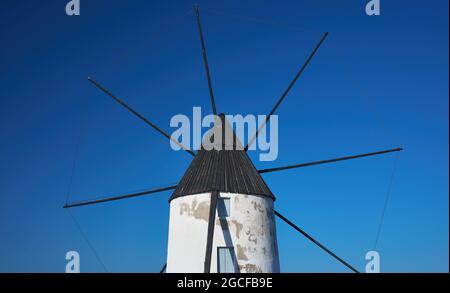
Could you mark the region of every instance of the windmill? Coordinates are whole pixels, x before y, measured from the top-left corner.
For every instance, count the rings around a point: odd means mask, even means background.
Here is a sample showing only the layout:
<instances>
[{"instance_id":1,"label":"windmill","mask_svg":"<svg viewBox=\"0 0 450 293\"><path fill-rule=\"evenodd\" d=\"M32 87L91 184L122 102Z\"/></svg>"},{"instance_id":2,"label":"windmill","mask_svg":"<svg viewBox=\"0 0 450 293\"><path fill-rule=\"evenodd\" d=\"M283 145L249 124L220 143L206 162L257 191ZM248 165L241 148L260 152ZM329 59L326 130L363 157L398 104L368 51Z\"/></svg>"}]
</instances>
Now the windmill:
<instances>
[{"instance_id":1,"label":"windmill","mask_svg":"<svg viewBox=\"0 0 450 293\"><path fill-rule=\"evenodd\" d=\"M324 160L257 170L246 152L268 122L316 54L329 34L324 33L304 63L251 139L243 147L223 114L217 114L215 100L198 6L194 6L212 110L216 118L215 124L206 137L222 136L221 140L211 140L203 141L200 149L195 152L184 146L160 128L113 94L92 78L87 77L91 83L149 126L182 148L185 152L194 157L184 175L177 185L164 187L125 195L104 197L99 199L67 203L62 208L71 208L136 197L174 190L169 200L170 209L167 262L160 272L253 272L274 273L280 271L275 221L275 216L282 220L352 271L359 271L274 209L275 197L263 179L261 174L361 158L401 151L402 147Z\"/></svg>"}]
</instances>

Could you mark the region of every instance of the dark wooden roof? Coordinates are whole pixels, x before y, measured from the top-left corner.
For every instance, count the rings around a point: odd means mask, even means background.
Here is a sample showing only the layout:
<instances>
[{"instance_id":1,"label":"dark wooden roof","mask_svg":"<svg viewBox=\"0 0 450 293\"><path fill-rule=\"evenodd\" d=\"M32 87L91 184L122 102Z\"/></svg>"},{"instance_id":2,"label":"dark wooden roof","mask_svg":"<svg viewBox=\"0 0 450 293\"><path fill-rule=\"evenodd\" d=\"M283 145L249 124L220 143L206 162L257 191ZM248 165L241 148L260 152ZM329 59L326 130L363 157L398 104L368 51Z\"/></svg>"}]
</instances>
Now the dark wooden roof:
<instances>
[{"instance_id":1,"label":"dark wooden roof","mask_svg":"<svg viewBox=\"0 0 450 293\"><path fill-rule=\"evenodd\" d=\"M233 131L231 131L233 138L233 143L234 148L230 150L223 149L219 150L215 149L207 150L203 148L199 150L176 188L169 201L175 198L183 196L208 192L215 191L246 194L253 195L267 196L275 200L274 196L256 169L247 154L241 146ZM223 128L217 127L223 134L223 130L230 126L225 120L223 114L221 117ZM225 145L227 140L223 139L222 145ZM238 149L236 145L240 146Z\"/></svg>"}]
</instances>

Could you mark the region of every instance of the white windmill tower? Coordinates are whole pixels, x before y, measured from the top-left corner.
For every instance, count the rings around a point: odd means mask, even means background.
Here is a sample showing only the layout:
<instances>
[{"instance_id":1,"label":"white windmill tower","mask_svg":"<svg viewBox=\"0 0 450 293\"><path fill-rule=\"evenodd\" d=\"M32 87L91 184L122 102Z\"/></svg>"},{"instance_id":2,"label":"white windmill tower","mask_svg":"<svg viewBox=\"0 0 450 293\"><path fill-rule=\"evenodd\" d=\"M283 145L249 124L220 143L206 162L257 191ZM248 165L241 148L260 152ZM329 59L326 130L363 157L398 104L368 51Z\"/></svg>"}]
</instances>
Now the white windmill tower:
<instances>
[{"instance_id":1,"label":"white windmill tower","mask_svg":"<svg viewBox=\"0 0 450 293\"><path fill-rule=\"evenodd\" d=\"M214 140L213 143L203 143L204 148L199 151L184 175L170 199L170 215L168 245L167 272L181 273L186 272L224 272L228 273L243 272L254 273L258 272L269 273L279 272L279 263L273 202L275 198L261 177L233 132L232 128L221 113L219 123L206 135ZM221 134L222 138L217 141L214 134Z\"/></svg>"},{"instance_id":2,"label":"white windmill tower","mask_svg":"<svg viewBox=\"0 0 450 293\"><path fill-rule=\"evenodd\" d=\"M66 203L62 208L72 208L152 194L170 190L175 190L170 199L170 215L167 262L160 272L263 272L272 273L280 271L276 232L274 217L278 217L322 249L354 272L358 272L355 268L331 251L274 209L274 196L262 178L260 174L360 158L401 151L402 147L362 154L266 169L257 170L247 154L248 148L288 94L293 86L310 62L328 35L325 33L267 116L264 124L260 126L255 135L243 149L223 114L219 115L214 128L210 130L209 138L219 134L223 140L211 139L204 142L201 149L195 152L182 145L163 130L115 96L92 78L87 78L90 82L148 125L167 138L177 144L194 158L179 184L135 193L71 203ZM217 115L199 13L197 5L196 14L213 114Z\"/></svg>"}]
</instances>

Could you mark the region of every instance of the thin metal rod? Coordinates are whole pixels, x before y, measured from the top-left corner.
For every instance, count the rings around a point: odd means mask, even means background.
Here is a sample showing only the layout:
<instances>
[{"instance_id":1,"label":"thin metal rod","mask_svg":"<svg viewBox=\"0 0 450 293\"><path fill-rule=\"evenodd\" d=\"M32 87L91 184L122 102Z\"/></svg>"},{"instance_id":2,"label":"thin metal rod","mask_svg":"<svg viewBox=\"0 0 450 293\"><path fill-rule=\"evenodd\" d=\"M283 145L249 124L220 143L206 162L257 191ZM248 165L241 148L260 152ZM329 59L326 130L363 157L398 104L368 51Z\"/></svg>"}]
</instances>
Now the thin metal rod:
<instances>
[{"instance_id":1,"label":"thin metal rod","mask_svg":"<svg viewBox=\"0 0 450 293\"><path fill-rule=\"evenodd\" d=\"M146 118L136 111L129 106L106 89L89 76L87 79L98 88L112 98L118 103L128 110L130 112L142 120L148 125L150 126L164 136L175 143L179 146L184 150L193 156L195 156L194 152L188 148L184 146L161 129Z\"/></svg>"},{"instance_id":2,"label":"thin metal rod","mask_svg":"<svg viewBox=\"0 0 450 293\"><path fill-rule=\"evenodd\" d=\"M93 253L95 257L100 264L103 268L106 273L108 273L109 272L105 264L100 257L97 251L90 240L89 239L86 234L83 230L80 224L74 215L70 210L66 210L72 219L81 235Z\"/></svg>"},{"instance_id":3,"label":"thin metal rod","mask_svg":"<svg viewBox=\"0 0 450 293\"><path fill-rule=\"evenodd\" d=\"M304 236L336 259L354 272L359 274L359 271L345 261L313 238L308 234L297 226L282 215L276 211L274 210L275 215L277 216L288 224L303 235Z\"/></svg>"},{"instance_id":4,"label":"thin metal rod","mask_svg":"<svg viewBox=\"0 0 450 293\"><path fill-rule=\"evenodd\" d=\"M205 258L204 267L204 273L210 273L211 259L212 253L213 237L214 233L215 219L216 210L218 197L219 197L219 192L214 190L211 194L210 209L209 213L207 241Z\"/></svg>"},{"instance_id":5,"label":"thin metal rod","mask_svg":"<svg viewBox=\"0 0 450 293\"><path fill-rule=\"evenodd\" d=\"M284 170L303 167L316 165L336 162L341 161L348 160L365 157L372 156L389 153L394 152L402 151L404 149L402 148L396 148L392 149L374 152L362 154L337 158L311 162L299 164L280 167L266 169L258 170L259 173L265 173Z\"/></svg>"},{"instance_id":6,"label":"thin metal rod","mask_svg":"<svg viewBox=\"0 0 450 293\"><path fill-rule=\"evenodd\" d=\"M216 107L215 102L210 73L207 57L206 50L201 23L200 14L198 4L193 7L195 8L197 23L200 38L202 50L203 59L206 73L209 91L213 114L217 115Z\"/></svg>"},{"instance_id":7,"label":"thin metal rod","mask_svg":"<svg viewBox=\"0 0 450 293\"><path fill-rule=\"evenodd\" d=\"M112 201L129 198L141 196L160 192L170 190L176 189L177 186L171 186L167 187L150 190L124 195L111 197L107 197L95 200L77 202L64 205L63 208L70 208L89 205Z\"/></svg>"},{"instance_id":8,"label":"thin metal rod","mask_svg":"<svg viewBox=\"0 0 450 293\"><path fill-rule=\"evenodd\" d=\"M258 137L259 133L269 120L271 115L273 115L281 103L288 94L298 79L304 71L318 50L319 48L325 40L329 33L325 32L319 42L313 50L294 78L290 83L287 88L281 96L271 111L266 117L265 121L261 124L254 136L250 139L247 145L244 149L246 152L248 149L257 137Z\"/></svg>"},{"instance_id":9,"label":"thin metal rod","mask_svg":"<svg viewBox=\"0 0 450 293\"><path fill-rule=\"evenodd\" d=\"M166 269L167 265L167 264L166 262L162 268L161 267L160 273L164 273Z\"/></svg>"}]
</instances>

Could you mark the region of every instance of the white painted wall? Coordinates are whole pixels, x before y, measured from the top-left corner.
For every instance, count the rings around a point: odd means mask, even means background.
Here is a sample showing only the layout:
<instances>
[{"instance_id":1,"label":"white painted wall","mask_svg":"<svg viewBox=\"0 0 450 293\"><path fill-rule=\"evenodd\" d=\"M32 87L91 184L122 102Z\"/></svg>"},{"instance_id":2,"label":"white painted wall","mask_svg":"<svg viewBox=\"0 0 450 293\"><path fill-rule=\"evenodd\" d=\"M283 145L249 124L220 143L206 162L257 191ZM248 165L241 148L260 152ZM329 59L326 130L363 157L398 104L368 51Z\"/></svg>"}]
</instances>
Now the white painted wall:
<instances>
[{"instance_id":1,"label":"white painted wall","mask_svg":"<svg viewBox=\"0 0 450 293\"><path fill-rule=\"evenodd\" d=\"M211 265L211 272L217 272L217 247L234 246L236 268L241 272L279 272L279 262L275 223L273 209L273 200L267 197L227 193L220 193L220 197L230 197L230 217L221 221L216 214ZM170 204L170 215L168 245L167 268L167 273L203 273L207 234L207 224L209 215L210 199L210 193L204 193L174 198Z\"/></svg>"}]
</instances>

